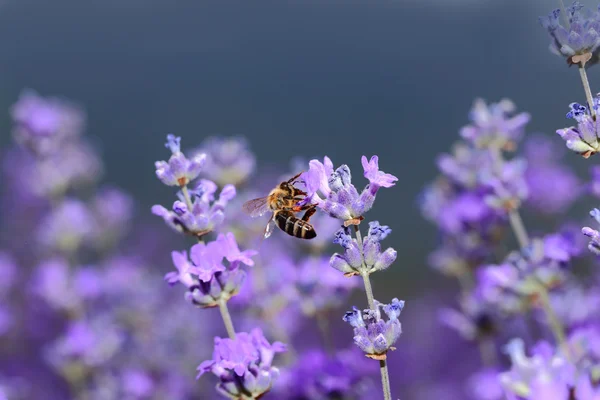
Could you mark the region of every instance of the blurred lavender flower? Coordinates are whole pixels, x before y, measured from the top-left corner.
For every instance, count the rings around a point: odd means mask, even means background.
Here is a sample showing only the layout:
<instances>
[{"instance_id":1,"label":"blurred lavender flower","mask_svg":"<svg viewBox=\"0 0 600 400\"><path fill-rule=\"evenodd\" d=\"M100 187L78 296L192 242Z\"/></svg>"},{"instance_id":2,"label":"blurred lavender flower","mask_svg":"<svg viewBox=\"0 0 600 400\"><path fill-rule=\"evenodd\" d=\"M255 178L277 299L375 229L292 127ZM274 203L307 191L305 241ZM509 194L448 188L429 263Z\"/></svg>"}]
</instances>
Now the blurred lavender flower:
<instances>
[{"instance_id":1,"label":"blurred lavender flower","mask_svg":"<svg viewBox=\"0 0 600 400\"><path fill-rule=\"evenodd\" d=\"M555 9L547 16L539 18L541 24L549 33L551 40L550 49L554 54L565 57L570 64L582 62L584 64L593 57L596 63L598 49L600 45L600 13L596 12L592 12L584 7L580 2L576 1L566 10L568 22L566 27L560 23L560 9Z\"/></svg>"},{"instance_id":2,"label":"blurred lavender flower","mask_svg":"<svg viewBox=\"0 0 600 400\"><path fill-rule=\"evenodd\" d=\"M226 301L238 293L245 277L245 272L238 267L242 264L250 266L255 265L250 257L258 253L252 249L240 252L232 233L221 235L214 241L207 244L199 243L193 246L190 253L191 263L186 252L172 252L172 258L177 271L166 274L165 279L170 285L181 283L187 287L186 298L192 303L202 308L218 306L219 302ZM228 266L223 265L224 258L229 262Z\"/></svg>"},{"instance_id":3,"label":"blurred lavender flower","mask_svg":"<svg viewBox=\"0 0 600 400\"><path fill-rule=\"evenodd\" d=\"M73 369L73 363L81 363L85 367L94 367L105 363L117 354L124 341L123 333L110 318L104 316L88 321L81 320L73 323L69 326L64 336L58 339L48 350L47 356L49 360L53 365L67 374L76 372Z\"/></svg>"},{"instance_id":4,"label":"blurred lavender flower","mask_svg":"<svg viewBox=\"0 0 600 400\"><path fill-rule=\"evenodd\" d=\"M244 138L238 137L231 137L227 138L219 137L212 137L205 140L194 154L206 154L207 160L203 173L207 178L215 182L221 187L227 184L238 185L246 181L254 171L256 163L256 159L253 153L249 149L248 143Z\"/></svg>"},{"instance_id":5,"label":"blurred lavender flower","mask_svg":"<svg viewBox=\"0 0 600 400\"><path fill-rule=\"evenodd\" d=\"M78 314L81 310L86 300L96 298L105 290L103 278L98 270L92 267L81 267L71 272L69 265L65 260L58 258L46 260L39 265L36 270L32 282L32 291L39 299L43 299L47 305L58 310L65 311L72 314Z\"/></svg>"},{"instance_id":6,"label":"blurred lavender flower","mask_svg":"<svg viewBox=\"0 0 600 400\"><path fill-rule=\"evenodd\" d=\"M490 308L486 306L485 302L475 295L471 295L462 299L461 304L460 311L452 308L444 308L440 310L439 317L444 324L455 330L466 340L477 340L492 336L497 332L498 322L497 317Z\"/></svg>"},{"instance_id":7,"label":"blurred lavender flower","mask_svg":"<svg viewBox=\"0 0 600 400\"><path fill-rule=\"evenodd\" d=\"M546 236L542 239L533 239L530 245L522 250L510 253L502 264L485 266L478 271L478 294L489 303L509 312L514 312L522 309L530 304L542 290L554 288L563 283L566 277L565 270L572 258L579 254L579 248L568 234L559 233Z\"/></svg>"},{"instance_id":8,"label":"blurred lavender flower","mask_svg":"<svg viewBox=\"0 0 600 400\"><path fill-rule=\"evenodd\" d=\"M50 214L40 224L38 235L41 243L47 248L68 254L77 250L81 245L85 241L93 235L95 227L93 215L84 203L79 200L73 199L66 199Z\"/></svg>"},{"instance_id":9,"label":"blurred lavender flower","mask_svg":"<svg viewBox=\"0 0 600 400\"><path fill-rule=\"evenodd\" d=\"M198 368L198 378L208 371L219 377L219 382L216 387L218 392L228 398L233 399L250 398L254 399L258 398L270 390L279 375L279 370L271 364L275 354L285 351L285 345L279 342L269 343L260 329L255 329L249 333L242 332L237 334L235 339L226 339L215 337L215 346L212 360L203 361Z\"/></svg>"},{"instance_id":10,"label":"blurred lavender flower","mask_svg":"<svg viewBox=\"0 0 600 400\"><path fill-rule=\"evenodd\" d=\"M553 294L551 301L552 307L555 311L560 321L567 327L571 329L591 325L595 325L600 321L596 311L600 308L600 294L597 289L597 287L585 288L579 285L572 284Z\"/></svg>"},{"instance_id":11,"label":"blurred lavender flower","mask_svg":"<svg viewBox=\"0 0 600 400\"><path fill-rule=\"evenodd\" d=\"M397 252L391 248L381 251L380 241L384 239L392 230L387 226L381 226L378 221L371 221L369 225L368 235L364 238L361 249L357 240L351 237L347 228L343 228L338 231L334 240L334 243L340 244L345 250L344 254L335 253L330 260L330 266L337 270L343 272L345 276L349 276L365 274L370 274L376 271L387 269L395 260L397 256Z\"/></svg>"},{"instance_id":12,"label":"blurred lavender flower","mask_svg":"<svg viewBox=\"0 0 600 400\"><path fill-rule=\"evenodd\" d=\"M472 375L467 382L467 392L474 400L501 400L505 399L504 392L499 380L499 373L496 369L487 368Z\"/></svg>"},{"instance_id":13,"label":"blurred lavender flower","mask_svg":"<svg viewBox=\"0 0 600 400\"><path fill-rule=\"evenodd\" d=\"M298 263L295 269L296 275L294 280L297 293L297 300L304 313L309 316L313 316L341 306L353 289L359 287L359 281L348 279L333 269L329 268L329 257L306 257Z\"/></svg>"},{"instance_id":14,"label":"blurred lavender flower","mask_svg":"<svg viewBox=\"0 0 600 400\"><path fill-rule=\"evenodd\" d=\"M563 355L558 352L547 342L540 342L533 348L531 357L526 357L524 342L520 339L513 339L506 347L506 351L511 359L512 365L511 370L500 375L500 380L507 393L525 398L535 400L558 399L570 399L573 394L578 399L596 399L600 392L597 388L592 387L589 376L583 371L579 371Z\"/></svg>"},{"instance_id":15,"label":"blurred lavender flower","mask_svg":"<svg viewBox=\"0 0 600 400\"><path fill-rule=\"evenodd\" d=\"M10 179L14 182L13 186L21 193L38 197L44 197L53 200L59 199L71 190L95 183L102 176L103 167L97 153L89 144L82 140L65 142L57 149L41 158L37 158L20 149L13 149L7 156L5 168L10 174Z\"/></svg>"},{"instance_id":16,"label":"blurred lavender flower","mask_svg":"<svg viewBox=\"0 0 600 400\"><path fill-rule=\"evenodd\" d=\"M478 147L494 148L508 150L514 150L516 142L520 141L524 131L525 125L530 121L530 115L526 113L522 113L512 116L516 109L515 105L510 100L504 99L499 102L488 105L481 99L477 99L474 104L470 112L469 117L472 123L462 128L460 132L461 136Z\"/></svg>"},{"instance_id":17,"label":"blurred lavender flower","mask_svg":"<svg viewBox=\"0 0 600 400\"><path fill-rule=\"evenodd\" d=\"M319 160L310 160L309 165L309 170L301 175L306 187L307 195L305 202L315 204L324 211L334 218L343 220L345 225L358 224L363 218L363 214L372 208L378 190L382 187L388 188L394 186L398 178L379 170L378 157L374 155L369 161L364 155L361 160L364 171L364 175L370 182L360 194L351 182L351 173L348 165L342 165L334 171L332 161L326 156L322 164Z\"/></svg>"},{"instance_id":18,"label":"blurred lavender flower","mask_svg":"<svg viewBox=\"0 0 600 400\"><path fill-rule=\"evenodd\" d=\"M215 199L215 194L217 187L214 182L207 180L200 180L194 189L190 191L192 198L191 203L192 207L190 211L182 194L180 194L180 200L174 202L173 206L171 211L160 205L154 205L152 208L152 213L163 218L167 224L177 231L197 237L201 237L214 230L224 221L224 210L229 201L235 197L236 191L234 185L226 185L220 192L218 199Z\"/></svg>"},{"instance_id":19,"label":"blurred lavender flower","mask_svg":"<svg viewBox=\"0 0 600 400\"><path fill-rule=\"evenodd\" d=\"M17 103L12 106L11 113L14 122L13 135L16 142L42 154L49 153L55 151L66 141L80 134L83 128L85 116L81 110L75 106L57 98L44 98L31 90L25 90L21 94Z\"/></svg>"},{"instance_id":20,"label":"blurred lavender flower","mask_svg":"<svg viewBox=\"0 0 600 400\"><path fill-rule=\"evenodd\" d=\"M155 164L157 177L166 185L171 186L177 186L184 187L191 181L198 177L204 165L206 158L206 154L201 154L195 155L190 161L181 151L180 144L181 138L173 135L169 133L165 146L171 151L172 155L168 161L157 161Z\"/></svg>"},{"instance_id":21,"label":"blurred lavender flower","mask_svg":"<svg viewBox=\"0 0 600 400\"><path fill-rule=\"evenodd\" d=\"M365 393L369 386L368 377L373 371L374 363L364 363L360 354L353 349L339 351L333 354L327 354L321 350L314 349L303 352L293 367L287 369L283 369L274 394L280 399L303 400L359 399Z\"/></svg>"},{"instance_id":22,"label":"blurred lavender flower","mask_svg":"<svg viewBox=\"0 0 600 400\"><path fill-rule=\"evenodd\" d=\"M392 346L397 340L402 332L401 328L401 324L398 318L404 306L404 302L394 298L390 304L383 304L375 301L375 309L366 309L362 313L355 307L344 315L343 320L349 323L354 329L354 340L356 345L364 352L367 357L378 360L385 360L387 351L396 349ZM380 307L388 317L388 321L384 321L381 317Z\"/></svg>"},{"instance_id":23,"label":"blurred lavender flower","mask_svg":"<svg viewBox=\"0 0 600 400\"><path fill-rule=\"evenodd\" d=\"M585 158L589 158L592 155L596 154L600 149L600 141L598 131L598 122L592 116L587 107L578 103L570 103L571 110L566 114L567 118L571 118L577 121L577 127L571 127L560 129L555 132L565 140L567 148L581 155ZM594 100L594 109L597 109L600 99L597 94Z\"/></svg>"},{"instance_id":24,"label":"blurred lavender flower","mask_svg":"<svg viewBox=\"0 0 600 400\"><path fill-rule=\"evenodd\" d=\"M487 194L484 198L487 204L496 209L508 211L516 209L520 206L522 201L528 198L529 192L525 179L525 173L527 165L524 159L513 159L512 160L503 162L500 170L493 171L482 171L481 179L483 186L491 189L491 193Z\"/></svg>"},{"instance_id":25,"label":"blurred lavender flower","mask_svg":"<svg viewBox=\"0 0 600 400\"><path fill-rule=\"evenodd\" d=\"M582 194L581 183L572 169L561 163L564 147L560 147L546 136L539 135L530 137L526 142L524 150L527 163L527 168L525 175L528 191L527 204L531 205L539 212L545 214L553 214L563 212Z\"/></svg>"},{"instance_id":26,"label":"blurred lavender flower","mask_svg":"<svg viewBox=\"0 0 600 400\"><path fill-rule=\"evenodd\" d=\"M128 230L133 214L133 200L129 195L117 188L108 186L100 189L92 201L90 208L94 216L95 224L95 229L93 233L94 238L92 242L97 247L104 247L108 244L113 244L119 240Z\"/></svg>"}]
</instances>

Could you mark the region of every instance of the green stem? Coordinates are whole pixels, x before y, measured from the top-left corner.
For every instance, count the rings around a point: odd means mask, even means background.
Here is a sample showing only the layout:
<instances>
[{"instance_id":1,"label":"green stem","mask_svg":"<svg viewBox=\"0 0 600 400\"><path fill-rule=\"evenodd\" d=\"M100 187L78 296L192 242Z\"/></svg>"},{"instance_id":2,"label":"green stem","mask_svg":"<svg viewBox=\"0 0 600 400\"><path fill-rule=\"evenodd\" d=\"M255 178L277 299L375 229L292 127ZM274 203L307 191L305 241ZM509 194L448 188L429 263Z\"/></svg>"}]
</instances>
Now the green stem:
<instances>
[{"instance_id":1,"label":"green stem","mask_svg":"<svg viewBox=\"0 0 600 400\"><path fill-rule=\"evenodd\" d=\"M386 359L379 361L382 386L384 400L392 400L389 375ZM363 261L363 269L361 273L369 306L370 309L375 310L376 307L372 288L369 275L366 265L365 266ZM355 231L357 242L359 246L360 251L363 252L363 243L361 234L358 226L355 225Z\"/></svg>"},{"instance_id":2,"label":"green stem","mask_svg":"<svg viewBox=\"0 0 600 400\"><path fill-rule=\"evenodd\" d=\"M593 98L589 82L585 68L585 64L583 61L579 63L579 72L586 96L587 101L589 108L591 114L594 119L596 118L596 112L594 108Z\"/></svg>"},{"instance_id":3,"label":"green stem","mask_svg":"<svg viewBox=\"0 0 600 400\"><path fill-rule=\"evenodd\" d=\"M235 331L233 324L227 305L226 301L220 300L218 303L220 312L227 332L230 339L235 339L236 336Z\"/></svg>"},{"instance_id":4,"label":"green stem","mask_svg":"<svg viewBox=\"0 0 600 400\"><path fill-rule=\"evenodd\" d=\"M369 306L370 309L374 310L375 308L375 304L372 287L370 281L369 274L364 272L360 274L362 276L366 294Z\"/></svg>"},{"instance_id":5,"label":"green stem","mask_svg":"<svg viewBox=\"0 0 600 400\"><path fill-rule=\"evenodd\" d=\"M541 284L538 292L541 304L544 311L548 320L549 325L554 336L557 342L563 350L567 358L567 359L571 359L571 355L566 339L565 330L557 316L554 311L551 305L549 295L547 289Z\"/></svg>"},{"instance_id":6,"label":"green stem","mask_svg":"<svg viewBox=\"0 0 600 400\"><path fill-rule=\"evenodd\" d=\"M522 219L518 210L514 209L509 212L509 221L518 243L521 248L527 247L529 244L529 237L526 229Z\"/></svg>"},{"instance_id":7,"label":"green stem","mask_svg":"<svg viewBox=\"0 0 600 400\"><path fill-rule=\"evenodd\" d=\"M390 400L392 399L391 392L389 376L388 371L387 364L386 360L381 360L379 361L380 365L380 369L382 385L384 397L384 400Z\"/></svg>"},{"instance_id":8,"label":"green stem","mask_svg":"<svg viewBox=\"0 0 600 400\"><path fill-rule=\"evenodd\" d=\"M375 309L374 299L372 287L370 281L369 274L367 271L367 267L363 262L363 266L361 274L363 281L367 297L368 303L370 309ZM355 233L360 252L363 253L363 242L361 233L359 227L355 224Z\"/></svg>"},{"instance_id":9,"label":"green stem","mask_svg":"<svg viewBox=\"0 0 600 400\"><path fill-rule=\"evenodd\" d=\"M189 212L192 212L193 205L191 200L187 186L188 185L185 185L181 187L181 190L185 200L185 202Z\"/></svg>"}]
</instances>

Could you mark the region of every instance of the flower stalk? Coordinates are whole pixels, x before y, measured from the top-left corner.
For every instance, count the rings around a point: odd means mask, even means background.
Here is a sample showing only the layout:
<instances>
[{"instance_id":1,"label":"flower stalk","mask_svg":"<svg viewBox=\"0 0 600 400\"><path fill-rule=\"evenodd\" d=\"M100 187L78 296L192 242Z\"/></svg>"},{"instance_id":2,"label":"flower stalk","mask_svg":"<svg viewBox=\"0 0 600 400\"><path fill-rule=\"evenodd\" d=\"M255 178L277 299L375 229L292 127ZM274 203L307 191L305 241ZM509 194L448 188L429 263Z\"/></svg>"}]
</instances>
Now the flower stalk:
<instances>
[{"instance_id":1,"label":"flower stalk","mask_svg":"<svg viewBox=\"0 0 600 400\"><path fill-rule=\"evenodd\" d=\"M222 300L220 300L218 304L220 312L222 318L228 335L230 339L235 339L236 336L235 331L231 317L231 316L228 309L226 301Z\"/></svg>"},{"instance_id":2,"label":"flower stalk","mask_svg":"<svg viewBox=\"0 0 600 400\"><path fill-rule=\"evenodd\" d=\"M379 361L381 380L384 400L392 400L389 375L386 358ZM365 265L363 271L361 274L363 281L368 302L369 307L372 311L376 308L371 281ZM363 251L363 245L362 236L358 225L354 225L356 238L361 252Z\"/></svg>"}]
</instances>

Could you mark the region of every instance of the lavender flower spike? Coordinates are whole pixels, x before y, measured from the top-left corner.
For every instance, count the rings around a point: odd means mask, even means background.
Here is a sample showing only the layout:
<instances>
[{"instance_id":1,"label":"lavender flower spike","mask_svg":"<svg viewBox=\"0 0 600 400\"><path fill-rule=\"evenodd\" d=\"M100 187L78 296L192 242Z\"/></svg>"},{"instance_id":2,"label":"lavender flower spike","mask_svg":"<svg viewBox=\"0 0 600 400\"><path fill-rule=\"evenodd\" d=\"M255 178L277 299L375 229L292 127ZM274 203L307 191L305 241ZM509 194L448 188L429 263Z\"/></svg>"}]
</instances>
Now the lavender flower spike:
<instances>
[{"instance_id":1,"label":"lavender flower spike","mask_svg":"<svg viewBox=\"0 0 600 400\"><path fill-rule=\"evenodd\" d=\"M463 138L482 148L493 147L506 150L512 150L515 146L515 142L519 141L523 135L525 126L530 121L530 115L526 113L520 113L513 116L516 108L512 101L505 99L497 103L487 105L483 99L477 99L474 104L470 112L470 116L471 124L466 126L461 129L460 134Z\"/></svg>"},{"instance_id":2,"label":"lavender flower spike","mask_svg":"<svg viewBox=\"0 0 600 400\"><path fill-rule=\"evenodd\" d=\"M393 248L389 248L382 252L380 243L392 230L387 226L381 226L378 221L371 221L369 225L368 235L363 239L362 250L356 240L349 235L348 228L341 228L336 234L334 242L345 248L344 254L335 253L330 260L330 266L342 272L347 276L366 274L370 274L376 271L388 268L396 259L397 253Z\"/></svg>"},{"instance_id":3,"label":"lavender flower spike","mask_svg":"<svg viewBox=\"0 0 600 400\"><path fill-rule=\"evenodd\" d=\"M578 103L570 103L571 110L566 114L567 118L571 118L577 121L577 127L571 127L560 129L555 132L565 140L567 148L581 155L585 158L589 158L592 155L597 153L600 149L599 129L598 122L592 116L587 107ZM597 94L593 101L594 103L593 108L597 111L600 98Z\"/></svg>"},{"instance_id":4,"label":"lavender flower spike","mask_svg":"<svg viewBox=\"0 0 600 400\"><path fill-rule=\"evenodd\" d=\"M378 190L382 187L388 188L394 186L398 178L379 170L378 157L374 156L368 161L364 155L362 161L365 176L370 182L360 193L352 183L351 172L347 165L343 165L334 170L333 164L329 158L325 157L323 162L316 160L311 160L309 164L309 170L301 175L305 184L307 193L306 203L315 204L332 217L343 220L346 226L359 224L364 214L372 208Z\"/></svg>"},{"instance_id":5,"label":"lavender flower spike","mask_svg":"<svg viewBox=\"0 0 600 400\"><path fill-rule=\"evenodd\" d=\"M167 224L175 230L192 236L201 237L217 228L224 221L224 210L227 203L235 197L236 193L235 187L231 185L226 185L222 190L216 200L214 195L217 188L216 184L208 180L200 180L196 187L190 191L192 198L192 210L188 209L183 197L179 192L180 200L174 202L171 211L160 205L154 205L152 208L152 213L163 218Z\"/></svg>"},{"instance_id":6,"label":"lavender flower spike","mask_svg":"<svg viewBox=\"0 0 600 400\"><path fill-rule=\"evenodd\" d=\"M195 156L190 160L181 152L180 145L181 138L173 135L169 133L165 146L171 150L172 154L168 161L157 161L155 164L157 177L166 185L171 186L178 186L182 187L187 185L191 181L197 178L205 162L206 154L199 154Z\"/></svg>"},{"instance_id":7,"label":"lavender flower spike","mask_svg":"<svg viewBox=\"0 0 600 400\"><path fill-rule=\"evenodd\" d=\"M565 57L570 64L576 64L582 62L582 66L593 58L592 62L596 63L598 50L600 47L600 13L593 13L576 0L566 11L568 21L567 28L560 23L560 9L555 9L547 16L539 18L541 24L548 32L551 39L550 49L554 54Z\"/></svg>"},{"instance_id":8,"label":"lavender flower spike","mask_svg":"<svg viewBox=\"0 0 600 400\"><path fill-rule=\"evenodd\" d=\"M182 283L187 289L185 296L188 301L197 306L203 308L216 307L221 302L225 302L238 293L245 279L245 273L239 266L240 264L253 265L253 261L250 257L257 253L253 250L240 251L231 233L219 236L217 240L206 244L199 243L191 247L189 260L186 252L172 252L172 258L177 271L166 274L165 279L171 285ZM229 266L224 264L225 259L229 261ZM227 246L222 242L227 239Z\"/></svg>"},{"instance_id":9,"label":"lavender flower spike","mask_svg":"<svg viewBox=\"0 0 600 400\"><path fill-rule=\"evenodd\" d=\"M198 368L198 378L207 372L211 372L219 378L219 382L216 387L219 393L230 399L257 399L270 390L279 375L279 370L271 365L275 354L285 351L285 345L279 342L269 343L264 336L261 330L257 328L249 333L243 332L237 334L235 339L215 338L215 346L212 359L202 362Z\"/></svg>"},{"instance_id":10,"label":"lavender flower spike","mask_svg":"<svg viewBox=\"0 0 600 400\"><path fill-rule=\"evenodd\" d=\"M398 318L404 306L405 302L394 298L390 304L381 304L375 300L375 309L366 309L361 313L355 306L352 311L345 312L343 320L349 323L354 329L354 343L364 352L367 357L377 360L385 360L387 351L396 349L392 346L397 340L401 333L401 324ZM388 321L384 321L381 316L380 307L388 317Z\"/></svg>"}]
</instances>

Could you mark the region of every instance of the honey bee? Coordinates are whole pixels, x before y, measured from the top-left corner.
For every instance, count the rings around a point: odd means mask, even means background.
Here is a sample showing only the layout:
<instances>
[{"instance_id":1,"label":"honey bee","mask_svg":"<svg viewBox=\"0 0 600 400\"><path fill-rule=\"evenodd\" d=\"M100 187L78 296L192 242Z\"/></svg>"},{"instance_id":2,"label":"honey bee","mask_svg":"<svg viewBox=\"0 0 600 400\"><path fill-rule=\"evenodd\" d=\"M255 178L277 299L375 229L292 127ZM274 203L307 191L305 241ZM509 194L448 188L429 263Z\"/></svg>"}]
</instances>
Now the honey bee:
<instances>
[{"instance_id":1,"label":"honey bee","mask_svg":"<svg viewBox=\"0 0 600 400\"><path fill-rule=\"evenodd\" d=\"M295 187L294 184L301 174L301 172L287 181L282 182L275 188L267 196L247 201L243 205L243 210L252 217L256 217L261 216L270 211L273 212L265 230L264 237L267 238L271 235L273 229L273 225L277 225L284 232L292 236L303 239L311 239L316 237L316 232L312 225L308 222L310 218L316 211L316 206L311 204L303 205L298 204L307 197L305 192ZM298 218L295 214L301 211L305 211L303 218Z\"/></svg>"}]
</instances>

